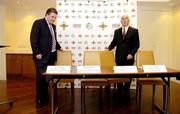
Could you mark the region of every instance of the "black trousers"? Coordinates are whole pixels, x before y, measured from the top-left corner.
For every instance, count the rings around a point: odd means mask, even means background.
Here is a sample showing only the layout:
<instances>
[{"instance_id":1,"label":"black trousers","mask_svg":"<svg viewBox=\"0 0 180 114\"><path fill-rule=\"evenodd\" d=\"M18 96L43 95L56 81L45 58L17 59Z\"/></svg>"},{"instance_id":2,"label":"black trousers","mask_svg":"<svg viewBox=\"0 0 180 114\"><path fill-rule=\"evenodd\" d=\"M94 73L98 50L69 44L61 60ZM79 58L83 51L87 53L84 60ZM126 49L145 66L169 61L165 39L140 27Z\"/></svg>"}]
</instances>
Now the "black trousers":
<instances>
[{"instance_id":1,"label":"black trousers","mask_svg":"<svg viewBox=\"0 0 180 114\"><path fill-rule=\"evenodd\" d=\"M132 79L130 77L130 81L129 82L119 83L117 85L118 92L124 92L122 91L127 92L129 91Z\"/></svg>"},{"instance_id":2,"label":"black trousers","mask_svg":"<svg viewBox=\"0 0 180 114\"><path fill-rule=\"evenodd\" d=\"M36 73L36 102L40 102L39 101L43 103L49 102L48 101L49 98L48 93L48 84L49 78L48 80L46 76L45 78L42 74L43 73L46 71L48 65L54 65L54 63L56 60L56 54L55 52L53 53L47 54L43 56L41 60L37 60L35 61Z\"/></svg>"},{"instance_id":3,"label":"black trousers","mask_svg":"<svg viewBox=\"0 0 180 114\"><path fill-rule=\"evenodd\" d=\"M122 91L127 92L129 92L130 87L132 79L130 77L130 81L129 82L119 83L117 84L117 88L118 92L124 92ZM134 64L134 59L131 60L127 61L129 60L122 62L116 62L116 65L119 66L130 66Z\"/></svg>"},{"instance_id":4,"label":"black trousers","mask_svg":"<svg viewBox=\"0 0 180 114\"><path fill-rule=\"evenodd\" d=\"M180 80L180 77L176 77L177 80Z\"/></svg>"}]
</instances>

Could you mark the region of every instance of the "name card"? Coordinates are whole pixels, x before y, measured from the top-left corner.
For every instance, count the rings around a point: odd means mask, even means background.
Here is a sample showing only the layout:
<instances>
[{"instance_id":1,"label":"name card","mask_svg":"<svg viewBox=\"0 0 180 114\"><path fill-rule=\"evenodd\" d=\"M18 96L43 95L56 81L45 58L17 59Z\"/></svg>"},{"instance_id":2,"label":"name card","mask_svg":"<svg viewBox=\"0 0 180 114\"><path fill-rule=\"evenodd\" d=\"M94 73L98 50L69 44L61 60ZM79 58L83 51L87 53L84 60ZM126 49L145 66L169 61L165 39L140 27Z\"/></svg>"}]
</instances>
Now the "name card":
<instances>
[{"instance_id":1,"label":"name card","mask_svg":"<svg viewBox=\"0 0 180 114\"><path fill-rule=\"evenodd\" d=\"M144 71L145 72L167 72L166 66L164 65L144 65L142 66Z\"/></svg>"},{"instance_id":2,"label":"name card","mask_svg":"<svg viewBox=\"0 0 180 114\"><path fill-rule=\"evenodd\" d=\"M64 74L65 73L70 73L71 71L71 66L48 66L46 72L47 73L57 74L58 73Z\"/></svg>"},{"instance_id":3,"label":"name card","mask_svg":"<svg viewBox=\"0 0 180 114\"><path fill-rule=\"evenodd\" d=\"M101 73L101 69L100 66L77 66L77 73Z\"/></svg>"},{"instance_id":4,"label":"name card","mask_svg":"<svg viewBox=\"0 0 180 114\"><path fill-rule=\"evenodd\" d=\"M114 66L113 69L114 69L114 73L137 73L138 71L136 66Z\"/></svg>"}]
</instances>

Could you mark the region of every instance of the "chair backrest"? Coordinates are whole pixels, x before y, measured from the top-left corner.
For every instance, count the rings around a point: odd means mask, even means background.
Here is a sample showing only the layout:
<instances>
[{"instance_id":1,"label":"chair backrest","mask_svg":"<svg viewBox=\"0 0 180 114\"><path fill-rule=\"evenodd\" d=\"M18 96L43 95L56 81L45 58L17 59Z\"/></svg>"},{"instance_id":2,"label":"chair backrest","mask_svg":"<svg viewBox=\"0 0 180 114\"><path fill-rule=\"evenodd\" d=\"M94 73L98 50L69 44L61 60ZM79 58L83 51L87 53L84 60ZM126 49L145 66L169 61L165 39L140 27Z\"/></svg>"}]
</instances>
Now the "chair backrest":
<instances>
[{"instance_id":1,"label":"chair backrest","mask_svg":"<svg viewBox=\"0 0 180 114\"><path fill-rule=\"evenodd\" d=\"M141 50L140 52L140 49L137 53L136 64L137 66L148 65L154 65L155 63L155 61L153 51L151 51Z\"/></svg>"},{"instance_id":2,"label":"chair backrest","mask_svg":"<svg viewBox=\"0 0 180 114\"><path fill-rule=\"evenodd\" d=\"M83 65L89 66L93 65L91 66L96 65L100 65L100 56L99 51L84 51L84 58Z\"/></svg>"},{"instance_id":3,"label":"chair backrest","mask_svg":"<svg viewBox=\"0 0 180 114\"><path fill-rule=\"evenodd\" d=\"M57 60L55 64L56 65L70 66L72 66L72 55L71 51L57 51Z\"/></svg>"},{"instance_id":4,"label":"chair backrest","mask_svg":"<svg viewBox=\"0 0 180 114\"><path fill-rule=\"evenodd\" d=\"M115 62L114 54L113 51L100 51L100 56L101 66L104 67L112 67L116 65Z\"/></svg>"}]
</instances>

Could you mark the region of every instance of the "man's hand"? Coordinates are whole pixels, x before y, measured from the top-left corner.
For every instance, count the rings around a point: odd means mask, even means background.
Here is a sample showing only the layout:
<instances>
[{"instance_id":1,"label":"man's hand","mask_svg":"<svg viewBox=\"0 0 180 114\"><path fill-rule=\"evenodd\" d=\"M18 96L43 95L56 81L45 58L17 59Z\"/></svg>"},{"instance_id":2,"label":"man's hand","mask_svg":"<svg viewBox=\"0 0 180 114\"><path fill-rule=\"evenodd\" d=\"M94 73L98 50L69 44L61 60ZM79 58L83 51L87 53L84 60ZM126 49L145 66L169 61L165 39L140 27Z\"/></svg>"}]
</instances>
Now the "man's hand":
<instances>
[{"instance_id":1,"label":"man's hand","mask_svg":"<svg viewBox=\"0 0 180 114\"><path fill-rule=\"evenodd\" d=\"M128 60L132 59L134 57L130 54L128 54L127 59Z\"/></svg>"},{"instance_id":2,"label":"man's hand","mask_svg":"<svg viewBox=\"0 0 180 114\"><path fill-rule=\"evenodd\" d=\"M37 54L36 57L38 60L42 59L42 54Z\"/></svg>"},{"instance_id":3,"label":"man's hand","mask_svg":"<svg viewBox=\"0 0 180 114\"><path fill-rule=\"evenodd\" d=\"M60 47L59 51L63 51L62 47L61 49Z\"/></svg>"},{"instance_id":4,"label":"man's hand","mask_svg":"<svg viewBox=\"0 0 180 114\"><path fill-rule=\"evenodd\" d=\"M110 51L108 47L105 47L105 51Z\"/></svg>"}]
</instances>

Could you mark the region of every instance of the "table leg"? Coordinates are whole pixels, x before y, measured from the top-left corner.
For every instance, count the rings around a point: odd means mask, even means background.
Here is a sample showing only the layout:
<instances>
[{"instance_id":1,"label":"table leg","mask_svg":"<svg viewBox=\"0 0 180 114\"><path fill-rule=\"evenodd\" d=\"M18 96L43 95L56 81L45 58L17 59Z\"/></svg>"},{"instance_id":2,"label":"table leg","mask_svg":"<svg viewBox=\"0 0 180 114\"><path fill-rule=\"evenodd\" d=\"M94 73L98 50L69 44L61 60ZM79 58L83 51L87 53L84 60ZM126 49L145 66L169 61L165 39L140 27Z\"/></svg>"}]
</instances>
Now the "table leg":
<instances>
[{"instance_id":1,"label":"table leg","mask_svg":"<svg viewBox=\"0 0 180 114\"><path fill-rule=\"evenodd\" d=\"M163 108L162 110L159 106L155 105L155 109L159 112L163 113L164 114L170 114L170 77L167 77L167 79L163 77L162 78L163 82L166 84L166 88L165 89L167 90L164 91L164 86L163 89L163 97L165 93L166 94L165 97L166 95L165 100L165 107L163 103ZM163 100L164 102L164 97Z\"/></svg>"},{"instance_id":2,"label":"table leg","mask_svg":"<svg viewBox=\"0 0 180 114\"><path fill-rule=\"evenodd\" d=\"M168 77L167 82L167 102L166 107L167 105L166 110L167 114L170 114L170 77Z\"/></svg>"},{"instance_id":3,"label":"table leg","mask_svg":"<svg viewBox=\"0 0 180 114\"><path fill-rule=\"evenodd\" d=\"M54 114L54 89L53 84L54 86L54 82L53 78L50 82L50 89L51 93L50 91L51 95L51 114Z\"/></svg>"}]
</instances>

